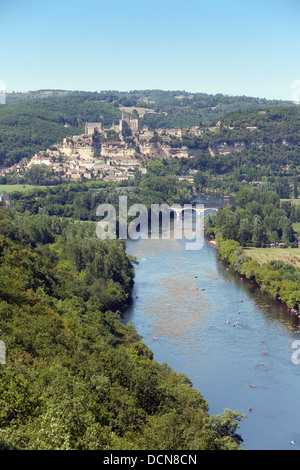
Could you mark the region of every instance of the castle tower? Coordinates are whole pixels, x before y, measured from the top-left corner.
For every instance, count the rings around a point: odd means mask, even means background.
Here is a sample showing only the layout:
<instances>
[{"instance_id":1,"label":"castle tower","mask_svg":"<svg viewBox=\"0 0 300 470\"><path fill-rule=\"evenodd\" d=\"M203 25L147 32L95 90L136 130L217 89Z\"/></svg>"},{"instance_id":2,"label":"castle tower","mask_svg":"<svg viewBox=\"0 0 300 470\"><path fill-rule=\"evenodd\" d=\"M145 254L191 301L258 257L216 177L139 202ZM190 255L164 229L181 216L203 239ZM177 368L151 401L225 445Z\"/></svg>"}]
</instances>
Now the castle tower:
<instances>
[{"instance_id":1,"label":"castle tower","mask_svg":"<svg viewBox=\"0 0 300 470\"><path fill-rule=\"evenodd\" d=\"M138 131L138 119L134 118L136 119L130 119L130 127L133 133L139 132Z\"/></svg>"},{"instance_id":2,"label":"castle tower","mask_svg":"<svg viewBox=\"0 0 300 470\"><path fill-rule=\"evenodd\" d=\"M123 114L122 113L122 117L119 122L119 131L126 134L130 133L130 124L128 116L127 116Z\"/></svg>"}]
</instances>

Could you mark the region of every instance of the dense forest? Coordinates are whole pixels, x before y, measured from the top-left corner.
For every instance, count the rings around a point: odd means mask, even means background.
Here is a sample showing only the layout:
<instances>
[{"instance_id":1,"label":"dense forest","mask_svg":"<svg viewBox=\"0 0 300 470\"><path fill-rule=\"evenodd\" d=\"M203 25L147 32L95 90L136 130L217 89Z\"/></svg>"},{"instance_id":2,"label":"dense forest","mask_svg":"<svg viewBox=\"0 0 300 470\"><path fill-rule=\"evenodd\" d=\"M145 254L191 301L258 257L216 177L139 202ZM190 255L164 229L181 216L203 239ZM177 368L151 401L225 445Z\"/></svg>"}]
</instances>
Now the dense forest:
<instances>
[{"instance_id":1,"label":"dense forest","mask_svg":"<svg viewBox=\"0 0 300 470\"><path fill-rule=\"evenodd\" d=\"M137 203L143 204L149 209L152 204L158 204L165 203L171 205L176 203L179 204L189 203L193 197L192 185L188 182L184 181L178 181L175 175L156 176L149 173L146 178L139 180L139 176L131 185L125 185L118 183L114 183L101 181L87 182L74 182L71 184L62 184L51 187L38 187L25 192L14 192L11 196L14 203L14 210L25 215L34 214L46 214L75 219L76 220L96 220L96 209L99 204L107 203L118 207L120 196L126 196L128 200L128 206Z\"/></svg>"},{"instance_id":2,"label":"dense forest","mask_svg":"<svg viewBox=\"0 0 300 470\"><path fill-rule=\"evenodd\" d=\"M219 209L217 215L209 216L207 223L207 232L215 236L220 232L225 239L231 239L237 241L243 246L253 246L257 247L273 245L280 243L287 245L298 246L293 228L293 223L300 221L300 208L288 201L281 202L280 198L276 192L252 188L244 188L236 193L235 204Z\"/></svg>"},{"instance_id":3,"label":"dense forest","mask_svg":"<svg viewBox=\"0 0 300 470\"><path fill-rule=\"evenodd\" d=\"M148 90L150 91L136 92L135 98L142 96L148 100L148 106L154 109L157 114L148 114L143 117L143 123L153 130L160 128L176 128L197 126L206 126L218 122L221 118L229 113L238 111L243 112L248 110L280 105L290 105L293 103L283 101L262 99L243 96L229 96L220 94L214 95L209 95L202 93L190 93L179 91L170 92L158 90Z\"/></svg>"},{"instance_id":4,"label":"dense forest","mask_svg":"<svg viewBox=\"0 0 300 470\"><path fill-rule=\"evenodd\" d=\"M40 214L23 217L2 207L0 227L0 303L1 337L7 347L7 362L0 367L1 386L0 405L0 448L8 450L97 450L132 449L171 450L240 449L242 439L237 432L239 422L244 416L227 409L222 415L209 415L207 402L184 375L175 373L167 364L158 364L131 324L124 326L118 319L130 300L134 276L134 260L125 253L123 241L117 240L100 240L95 236L95 224L83 223Z\"/></svg>"}]
</instances>

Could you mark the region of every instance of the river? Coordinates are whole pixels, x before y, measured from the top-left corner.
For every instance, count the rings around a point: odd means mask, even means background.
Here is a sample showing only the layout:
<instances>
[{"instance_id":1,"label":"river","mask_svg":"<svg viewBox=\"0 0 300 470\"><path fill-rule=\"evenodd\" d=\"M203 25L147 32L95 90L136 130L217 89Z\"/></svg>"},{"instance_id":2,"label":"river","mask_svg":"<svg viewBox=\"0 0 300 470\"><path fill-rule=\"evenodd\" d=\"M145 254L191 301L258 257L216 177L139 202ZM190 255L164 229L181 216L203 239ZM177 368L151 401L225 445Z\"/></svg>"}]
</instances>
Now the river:
<instances>
[{"instance_id":1,"label":"river","mask_svg":"<svg viewBox=\"0 0 300 470\"><path fill-rule=\"evenodd\" d=\"M295 364L291 357L297 353L292 347L293 340L300 340L299 317L292 316L286 307L264 294L255 286L227 268L217 260L216 248L206 243L201 250L193 251L185 250L185 240L164 240L140 239L127 241L127 252L137 257L139 263L136 267L135 285L133 295L133 304L123 319L124 322L132 321L143 340L153 351L154 359L161 363L166 362L177 372L184 372L208 402L210 415L221 413L227 408L238 411L246 415L240 424L239 432L244 440L243 445L246 450L300 450L300 407L299 403L300 381L300 364ZM200 200L207 207L218 207L229 202L217 196L210 196Z\"/></svg>"}]
</instances>

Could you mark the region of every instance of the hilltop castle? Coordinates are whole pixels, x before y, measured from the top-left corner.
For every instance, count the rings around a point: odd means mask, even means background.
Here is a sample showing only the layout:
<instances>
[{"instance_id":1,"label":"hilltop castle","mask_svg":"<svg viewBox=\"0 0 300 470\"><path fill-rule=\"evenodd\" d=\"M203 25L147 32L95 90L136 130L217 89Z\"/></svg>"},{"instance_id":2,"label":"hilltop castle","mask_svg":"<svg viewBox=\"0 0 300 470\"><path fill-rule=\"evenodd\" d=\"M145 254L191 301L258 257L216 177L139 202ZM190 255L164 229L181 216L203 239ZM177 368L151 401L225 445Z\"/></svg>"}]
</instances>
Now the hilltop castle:
<instances>
[{"instance_id":1,"label":"hilltop castle","mask_svg":"<svg viewBox=\"0 0 300 470\"><path fill-rule=\"evenodd\" d=\"M111 129L117 132L117 133L121 133L124 135L135 135L138 131L139 130L138 119L133 119L126 115L122 115L122 118L120 119L119 124L111 126ZM103 124L100 122L97 123L95 122L93 123L86 123L85 126L85 135L89 135L93 134L96 129L99 133L104 131Z\"/></svg>"}]
</instances>

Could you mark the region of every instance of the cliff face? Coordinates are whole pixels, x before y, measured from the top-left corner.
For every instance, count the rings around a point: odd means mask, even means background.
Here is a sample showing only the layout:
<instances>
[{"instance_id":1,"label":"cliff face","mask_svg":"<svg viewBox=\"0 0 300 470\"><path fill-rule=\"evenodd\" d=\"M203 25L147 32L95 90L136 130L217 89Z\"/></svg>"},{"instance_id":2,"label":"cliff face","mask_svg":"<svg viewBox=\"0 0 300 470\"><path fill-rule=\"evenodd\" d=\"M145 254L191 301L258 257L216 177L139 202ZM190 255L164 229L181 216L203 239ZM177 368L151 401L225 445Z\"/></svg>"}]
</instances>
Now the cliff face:
<instances>
[{"instance_id":1,"label":"cliff face","mask_svg":"<svg viewBox=\"0 0 300 470\"><path fill-rule=\"evenodd\" d=\"M121 160L136 159L138 156L136 149L132 146L129 145L124 142L109 142L105 143L101 143L100 152L99 156L105 158L109 158Z\"/></svg>"},{"instance_id":2,"label":"cliff face","mask_svg":"<svg viewBox=\"0 0 300 470\"><path fill-rule=\"evenodd\" d=\"M145 155L149 158L162 159L167 159L176 157L181 158L189 158L189 153L186 147L180 148L172 148L171 146L164 144L156 143L142 142L139 147L140 147L140 152Z\"/></svg>"},{"instance_id":3,"label":"cliff face","mask_svg":"<svg viewBox=\"0 0 300 470\"><path fill-rule=\"evenodd\" d=\"M140 140L136 137L129 141L123 139L117 140L106 140L103 142L94 143L91 135L80 135L67 138L60 144L46 151L46 155L55 161L63 161L67 163L80 161L84 163L104 163L122 165L128 165L131 161L133 165L140 165L151 159L189 158L194 155L196 151L187 147L173 147L167 142L153 142L146 140ZM203 147L203 152L209 152L212 157L218 155L226 155L237 152L241 152L250 145L245 141L241 140L239 141L227 141L216 142ZM265 144L259 140L254 144L258 147L262 147ZM290 145L283 138L282 145Z\"/></svg>"},{"instance_id":4,"label":"cliff face","mask_svg":"<svg viewBox=\"0 0 300 470\"><path fill-rule=\"evenodd\" d=\"M215 144L209 147L209 152L211 156L218 155L226 155L235 152L241 151L245 149L246 147L246 143L242 141L240 142L235 142L234 144L230 144L226 142Z\"/></svg>"},{"instance_id":5,"label":"cliff face","mask_svg":"<svg viewBox=\"0 0 300 470\"><path fill-rule=\"evenodd\" d=\"M65 160L78 160L89 161L95 158L99 153L99 149L93 147L92 142L92 138L89 136L74 136L71 138L65 138L62 143L53 148L48 149L46 153L49 157L61 158Z\"/></svg>"},{"instance_id":6,"label":"cliff face","mask_svg":"<svg viewBox=\"0 0 300 470\"><path fill-rule=\"evenodd\" d=\"M185 148L173 148L169 145L135 140L131 142L127 142L123 140L119 141L106 141L95 145L92 140L92 136L86 135L63 139L64 141L53 149L48 149L47 153L49 157L61 158L68 161L73 160L80 160L85 162L99 160L112 160L116 162L135 160L142 162L152 158L159 159L167 159L176 157L183 158L189 158L189 151Z\"/></svg>"}]
</instances>

